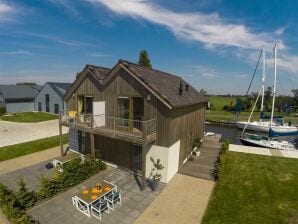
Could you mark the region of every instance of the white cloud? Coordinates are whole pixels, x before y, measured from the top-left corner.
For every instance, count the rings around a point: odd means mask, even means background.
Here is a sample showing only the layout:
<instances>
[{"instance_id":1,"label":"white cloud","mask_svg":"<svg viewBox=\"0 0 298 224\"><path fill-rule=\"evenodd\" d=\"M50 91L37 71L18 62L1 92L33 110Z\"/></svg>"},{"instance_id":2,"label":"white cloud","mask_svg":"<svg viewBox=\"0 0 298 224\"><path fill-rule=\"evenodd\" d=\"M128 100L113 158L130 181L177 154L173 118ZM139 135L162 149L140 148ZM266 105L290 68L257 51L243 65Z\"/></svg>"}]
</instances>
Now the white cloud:
<instances>
[{"instance_id":1,"label":"white cloud","mask_svg":"<svg viewBox=\"0 0 298 224\"><path fill-rule=\"evenodd\" d=\"M86 55L89 57L97 57L102 58L103 57L107 57L110 55L98 53L90 53Z\"/></svg>"},{"instance_id":2,"label":"white cloud","mask_svg":"<svg viewBox=\"0 0 298 224\"><path fill-rule=\"evenodd\" d=\"M64 45L72 47L97 47L96 45L88 43L76 41L66 39L62 37L54 35L48 34L37 33L29 32L23 32L18 34L30 36L32 37L44 39L49 41Z\"/></svg>"},{"instance_id":3,"label":"white cloud","mask_svg":"<svg viewBox=\"0 0 298 224\"><path fill-rule=\"evenodd\" d=\"M167 27L171 31L178 37L186 40L197 41L203 44L207 47L214 47L218 46L233 47L249 49L259 49L262 45L271 46L274 41L275 33L256 33L244 25L238 24L226 23L217 13L209 14L204 14L199 12L193 13L185 13L175 12L155 4L147 0L98 0L85 0L93 4L100 4L117 14L125 16L129 16L135 19L141 19ZM282 41L280 41L280 48L284 48Z\"/></svg>"},{"instance_id":4,"label":"white cloud","mask_svg":"<svg viewBox=\"0 0 298 224\"><path fill-rule=\"evenodd\" d=\"M9 16L16 10L13 7L4 2L5 1L0 0L0 22L3 21L5 21L9 19Z\"/></svg>"},{"instance_id":5,"label":"white cloud","mask_svg":"<svg viewBox=\"0 0 298 224\"><path fill-rule=\"evenodd\" d=\"M0 52L0 55L29 55L33 54L29 51L23 50L17 50L13 51L4 51Z\"/></svg>"}]
</instances>

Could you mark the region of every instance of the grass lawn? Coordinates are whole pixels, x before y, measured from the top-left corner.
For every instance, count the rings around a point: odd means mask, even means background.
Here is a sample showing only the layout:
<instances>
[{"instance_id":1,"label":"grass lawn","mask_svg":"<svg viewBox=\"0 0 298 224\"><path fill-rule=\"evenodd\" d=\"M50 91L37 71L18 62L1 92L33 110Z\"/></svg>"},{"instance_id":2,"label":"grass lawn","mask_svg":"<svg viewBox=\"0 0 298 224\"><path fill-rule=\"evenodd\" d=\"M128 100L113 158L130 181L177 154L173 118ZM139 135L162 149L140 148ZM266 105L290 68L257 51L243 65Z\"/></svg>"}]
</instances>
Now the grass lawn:
<instances>
[{"instance_id":1,"label":"grass lawn","mask_svg":"<svg viewBox=\"0 0 298 224\"><path fill-rule=\"evenodd\" d=\"M223 111L210 110L206 111L206 120L209 121L236 121L236 115L234 112L224 111ZM287 122L291 121L292 123L297 125L298 123L298 117L290 116L280 113L276 112L275 115L283 115L284 117L285 122ZM242 120L247 121L250 114L250 112L241 112L238 118L240 120ZM254 112L253 117L252 115L252 120L259 120L259 112ZM270 112L266 112L266 114L270 115L271 114Z\"/></svg>"},{"instance_id":2,"label":"grass lawn","mask_svg":"<svg viewBox=\"0 0 298 224\"><path fill-rule=\"evenodd\" d=\"M16 122L38 122L45 121L49 120L58 119L58 116L56 115L40 112L25 112L23 113L17 113L16 115L12 116L1 116L0 119L2 120Z\"/></svg>"},{"instance_id":3,"label":"grass lawn","mask_svg":"<svg viewBox=\"0 0 298 224\"><path fill-rule=\"evenodd\" d=\"M209 96L208 98L209 102L213 105L214 109L215 110L219 110L219 111L223 109L223 107L227 105L228 106L237 104L236 103L236 101L238 97L234 97L230 96L231 97L217 96ZM244 98L246 97L241 97Z\"/></svg>"},{"instance_id":4,"label":"grass lawn","mask_svg":"<svg viewBox=\"0 0 298 224\"><path fill-rule=\"evenodd\" d=\"M224 166L221 180L217 183L214 190L202 223L206 224L215 223L231 223L252 224L298 223L298 159L281 158L232 152L227 151L224 157Z\"/></svg>"},{"instance_id":5,"label":"grass lawn","mask_svg":"<svg viewBox=\"0 0 298 224\"><path fill-rule=\"evenodd\" d=\"M60 137L58 136L52 136L54 137L50 137L42 139L32 141L4 147L0 147L0 162L3 161L22 156L36 152L51 148L59 145L60 143ZM63 142L65 145L68 141L68 137L67 134L63 134Z\"/></svg>"}]
</instances>

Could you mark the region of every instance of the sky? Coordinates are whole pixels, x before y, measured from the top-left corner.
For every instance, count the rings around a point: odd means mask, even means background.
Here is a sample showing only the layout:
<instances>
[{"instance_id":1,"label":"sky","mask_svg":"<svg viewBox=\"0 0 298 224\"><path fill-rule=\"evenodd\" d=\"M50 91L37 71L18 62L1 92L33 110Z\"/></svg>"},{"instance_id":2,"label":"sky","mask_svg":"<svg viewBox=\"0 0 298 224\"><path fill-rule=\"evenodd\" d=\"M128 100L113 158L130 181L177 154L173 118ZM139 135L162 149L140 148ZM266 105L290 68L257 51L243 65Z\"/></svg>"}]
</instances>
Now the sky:
<instances>
[{"instance_id":1,"label":"sky","mask_svg":"<svg viewBox=\"0 0 298 224\"><path fill-rule=\"evenodd\" d=\"M286 0L248 0L137 0L0 0L0 84L14 84L18 82L35 82L41 85L48 81L65 82L73 82L77 73L81 71L87 63L107 67L113 67L120 58L137 63L140 50L146 49L150 57L153 68L175 74L180 76L199 90L203 88L210 94L245 94L258 59L260 49L264 46L266 50L266 63L267 73L266 86L272 86L273 74L273 45L278 42L277 65L277 94L290 95L292 89L298 89L298 13L298 1ZM251 91L257 92L261 84L262 64L259 65Z\"/></svg>"}]
</instances>

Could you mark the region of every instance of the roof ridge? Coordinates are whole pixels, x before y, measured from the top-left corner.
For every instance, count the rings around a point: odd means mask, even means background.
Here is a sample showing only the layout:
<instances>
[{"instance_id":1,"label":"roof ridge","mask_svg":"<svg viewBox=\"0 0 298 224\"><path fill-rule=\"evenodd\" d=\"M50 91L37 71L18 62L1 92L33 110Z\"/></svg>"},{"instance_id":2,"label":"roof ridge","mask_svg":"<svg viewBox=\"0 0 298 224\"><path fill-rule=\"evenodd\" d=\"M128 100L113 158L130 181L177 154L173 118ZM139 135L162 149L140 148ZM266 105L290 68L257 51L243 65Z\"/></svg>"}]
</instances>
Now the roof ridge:
<instances>
[{"instance_id":1,"label":"roof ridge","mask_svg":"<svg viewBox=\"0 0 298 224\"><path fill-rule=\"evenodd\" d=\"M101 66L90 64L86 64L86 67L90 66L93 67L100 68L104 69L111 70L111 68L109 68Z\"/></svg>"},{"instance_id":2,"label":"roof ridge","mask_svg":"<svg viewBox=\"0 0 298 224\"><path fill-rule=\"evenodd\" d=\"M164 74L169 76L173 76L179 78L183 80L181 77L181 76L173 74L163 71L153 68L150 68L146 66L142 65L132 62L122 59L119 59L120 64L122 62L132 64L137 66L140 67L150 70L156 71Z\"/></svg>"}]
</instances>

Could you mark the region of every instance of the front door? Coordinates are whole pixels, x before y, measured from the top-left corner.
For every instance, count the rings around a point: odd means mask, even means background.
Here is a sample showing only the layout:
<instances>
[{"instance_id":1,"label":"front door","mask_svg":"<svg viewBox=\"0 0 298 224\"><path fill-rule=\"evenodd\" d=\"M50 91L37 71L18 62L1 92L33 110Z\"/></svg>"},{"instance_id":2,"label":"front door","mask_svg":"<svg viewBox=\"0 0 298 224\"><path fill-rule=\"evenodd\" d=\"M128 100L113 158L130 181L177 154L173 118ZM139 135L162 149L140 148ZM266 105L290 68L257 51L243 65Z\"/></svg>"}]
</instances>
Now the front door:
<instances>
[{"instance_id":1,"label":"front door","mask_svg":"<svg viewBox=\"0 0 298 224\"><path fill-rule=\"evenodd\" d=\"M54 113L57 114L59 113L59 104L54 104Z\"/></svg>"},{"instance_id":2,"label":"front door","mask_svg":"<svg viewBox=\"0 0 298 224\"><path fill-rule=\"evenodd\" d=\"M135 171L142 171L142 145L134 144L132 144L132 170Z\"/></svg>"}]
</instances>

